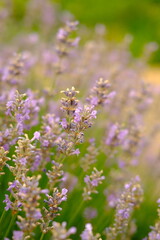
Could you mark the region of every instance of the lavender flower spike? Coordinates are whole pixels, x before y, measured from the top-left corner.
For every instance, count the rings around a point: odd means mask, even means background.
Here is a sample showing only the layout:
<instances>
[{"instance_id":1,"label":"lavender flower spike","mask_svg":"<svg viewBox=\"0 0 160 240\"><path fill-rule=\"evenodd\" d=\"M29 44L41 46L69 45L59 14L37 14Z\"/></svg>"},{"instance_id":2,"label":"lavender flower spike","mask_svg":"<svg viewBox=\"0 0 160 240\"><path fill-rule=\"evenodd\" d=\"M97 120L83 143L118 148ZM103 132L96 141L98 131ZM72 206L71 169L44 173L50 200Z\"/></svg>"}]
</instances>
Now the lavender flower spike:
<instances>
[{"instance_id":1,"label":"lavender flower spike","mask_svg":"<svg viewBox=\"0 0 160 240\"><path fill-rule=\"evenodd\" d=\"M100 234L96 234L94 237L92 230L92 225L89 223L88 222L85 226L85 229L80 236L81 236L81 240L102 240L100 236Z\"/></svg>"}]
</instances>

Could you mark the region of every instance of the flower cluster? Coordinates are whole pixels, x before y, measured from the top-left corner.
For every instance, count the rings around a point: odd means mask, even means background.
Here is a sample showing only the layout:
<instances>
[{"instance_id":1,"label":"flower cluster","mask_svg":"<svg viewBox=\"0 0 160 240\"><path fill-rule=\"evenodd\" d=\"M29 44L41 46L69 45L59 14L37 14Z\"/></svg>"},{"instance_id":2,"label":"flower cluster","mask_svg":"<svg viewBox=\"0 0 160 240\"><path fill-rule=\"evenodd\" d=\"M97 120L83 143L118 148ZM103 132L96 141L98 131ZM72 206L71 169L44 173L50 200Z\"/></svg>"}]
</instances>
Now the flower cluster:
<instances>
[{"instance_id":1,"label":"flower cluster","mask_svg":"<svg viewBox=\"0 0 160 240\"><path fill-rule=\"evenodd\" d=\"M125 139L128 134L128 130L126 129L121 129L119 125L118 127L118 124L113 124L110 128L108 134L108 135L105 141L106 145L113 146L117 146L123 144L123 143Z\"/></svg>"},{"instance_id":2,"label":"flower cluster","mask_svg":"<svg viewBox=\"0 0 160 240\"><path fill-rule=\"evenodd\" d=\"M57 183L61 181L62 181L63 175L64 175L64 171L62 170L63 168L63 164L58 163L54 161L53 160L53 165L51 170L47 170L49 171L45 174L47 175L49 180L48 185L49 183L49 189L53 189L53 188L55 185Z\"/></svg>"},{"instance_id":3,"label":"flower cluster","mask_svg":"<svg viewBox=\"0 0 160 240\"><path fill-rule=\"evenodd\" d=\"M29 170L27 169L32 169L32 171L37 163L37 159L39 154L38 150L34 144L33 143L34 138L30 140L27 134L26 133L24 137L19 137L18 141L17 142L16 150L15 151L16 155L13 155L13 161L15 164L15 166L12 166L8 165L8 166L10 170L17 179L21 178L21 176L22 174L27 172ZM36 134L37 133L33 134L36 135Z\"/></svg>"},{"instance_id":4,"label":"flower cluster","mask_svg":"<svg viewBox=\"0 0 160 240\"><path fill-rule=\"evenodd\" d=\"M75 124L77 124L76 128L82 130L80 131L84 131L86 129L91 127L93 123L93 119L95 119L97 114L97 112L94 108L94 106L84 105L84 107L83 108L79 107L75 110L74 121Z\"/></svg>"},{"instance_id":5,"label":"flower cluster","mask_svg":"<svg viewBox=\"0 0 160 240\"><path fill-rule=\"evenodd\" d=\"M76 229L75 227L71 227L71 228L67 230L66 227L67 223L66 225L66 222L62 222L62 224L61 224L57 222L53 222L53 226L52 235L54 240L64 240L62 239L70 240L70 238L67 238L71 235L76 233Z\"/></svg>"},{"instance_id":6,"label":"flower cluster","mask_svg":"<svg viewBox=\"0 0 160 240\"><path fill-rule=\"evenodd\" d=\"M159 198L157 202L158 204L158 220L155 225L155 226L150 228L153 230L149 233L148 238L145 239L152 240L158 240L160 237L160 200Z\"/></svg>"},{"instance_id":7,"label":"flower cluster","mask_svg":"<svg viewBox=\"0 0 160 240\"><path fill-rule=\"evenodd\" d=\"M66 195L68 191L67 189L63 188L61 192L56 188L54 188L53 192L53 196L46 194L47 199L44 200L45 204L46 202L46 207L43 208L43 214L41 220L40 227L41 225L42 232L46 233L48 231L54 228L54 227L49 225L54 219L55 217L59 215L59 211L62 210L59 206L62 202L67 200L67 195Z\"/></svg>"},{"instance_id":8,"label":"flower cluster","mask_svg":"<svg viewBox=\"0 0 160 240\"><path fill-rule=\"evenodd\" d=\"M126 236L129 222L132 213L134 209L138 207L141 202L143 198L143 191L140 184L140 180L138 176L135 177L137 178L132 179L132 181L126 184L125 183L124 191L121 195L117 202L115 218L113 226L106 229L106 235L107 239L120 239L121 235L124 238Z\"/></svg>"},{"instance_id":9,"label":"flower cluster","mask_svg":"<svg viewBox=\"0 0 160 240\"><path fill-rule=\"evenodd\" d=\"M61 131L60 127L59 126L59 121L60 121L59 117L56 117L55 114L45 114L47 115L43 116L43 120L41 130L41 136L40 140L42 147L42 148L46 150L46 152L50 149L55 145L55 142L58 136L60 135Z\"/></svg>"},{"instance_id":10,"label":"flower cluster","mask_svg":"<svg viewBox=\"0 0 160 240\"><path fill-rule=\"evenodd\" d=\"M91 175L90 176L86 175L86 178L85 176L84 180L86 184L86 187L84 187L84 191L83 194L84 200L90 200L92 199L91 195L92 193L96 193L97 195L98 191L96 189L98 185L102 183L102 182L105 178L105 176L102 176L103 170L99 171L95 168L94 168Z\"/></svg>"},{"instance_id":11,"label":"flower cluster","mask_svg":"<svg viewBox=\"0 0 160 240\"><path fill-rule=\"evenodd\" d=\"M45 193L49 192L48 191L47 189L42 190L38 185L39 183L40 175L32 177L27 176L23 174L19 180L15 180L15 181L9 184L8 192L9 191L10 191L14 200L14 202L10 200L8 195L4 196L6 197L4 201L6 204L5 210L11 209L13 213L13 214L17 214L18 211L22 211L25 213L25 217L20 215L18 215L18 219L17 224L18 225L20 229L19 234L21 233L26 239L31 236L33 231L37 225L38 224L38 220L42 217L40 208L39 207L40 194Z\"/></svg>"},{"instance_id":12,"label":"flower cluster","mask_svg":"<svg viewBox=\"0 0 160 240\"><path fill-rule=\"evenodd\" d=\"M25 62L25 56L21 54L15 54L15 55L8 66L4 69L2 77L2 81L6 82L7 84L14 85L21 84L21 78L24 72Z\"/></svg>"},{"instance_id":13,"label":"flower cluster","mask_svg":"<svg viewBox=\"0 0 160 240\"><path fill-rule=\"evenodd\" d=\"M81 160L81 166L85 172L86 171L89 170L92 165L93 164L97 161L96 160L98 153L98 149L96 147L95 143L95 139L90 139L89 143L90 141L90 144L88 148L87 147L87 152L83 158Z\"/></svg>"},{"instance_id":14,"label":"flower cluster","mask_svg":"<svg viewBox=\"0 0 160 240\"><path fill-rule=\"evenodd\" d=\"M42 104L42 99L37 99L33 98L35 97L33 93L32 92L28 92L28 94L20 94L17 90L16 92L12 99L9 99L11 100L7 102L7 109L6 114L10 116L13 122L13 124L15 123L16 127L15 125L16 130L19 135L23 134L24 129L28 129L28 128L33 126L37 124L38 122L38 113L40 109L40 105Z\"/></svg>"},{"instance_id":15,"label":"flower cluster","mask_svg":"<svg viewBox=\"0 0 160 240\"><path fill-rule=\"evenodd\" d=\"M115 91L109 92L109 90L111 86L108 80L104 80L103 78L99 78L99 79L96 83L95 87L93 87L92 91L92 95L90 95L87 99L91 105L98 106L103 106L105 104L109 103L110 99L112 99L115 95Z\"/></svg>"},{"instance_id":16,"label":"flower cluster","mask_svg":"<svg viewBox=\"0 0 160 240\"><path fill-rule=\"evenodd\" d=\"M100 234L96 234L94 237L92 230L92 225L89 223L88 222L85 226L85 230L82 232L81 236L81 240L102 240L102 237L101 239Z\"/></svg>"},{"instance_id":17,"label":"flower cluster","mask_svg":"<svg viewBox=\"0 0 160 240\"><path fill-rule=\"evenodd\" d=\"M19 215L18 218L17 224L22 232L23 232L23 236L32 236L32 233L38 223L38 221L42 216L41 211L39 207L40 194L48 192L48 190L42 190L40 189L42 188L38 187L40 176L36 176L38 177L25 177L21 179L24 181L24 182L19 189L18 196L19 197L22 209L25 213L25 217L23 217Z\"/></svg>"},{"instance_id":18,"label":"flower cluster","mask_svg":"<svg viewBox=\"0 0 160 240\"><path fill-rule=\"evenodd\" d=\"M66 118L62 119L61 123L60 123L62 127L66 134L64 137L57 139L57 145L60 152L66 155L71 155L75 154L78 155L79 153L79 149L75 149L76 145L81 143L85 140L83 139L84 133L84 131L92 126L93 122L93 121L96 117L97 112L98 111L94 110L94 106L84 105L83 107L79 107L78 105L78 101L75 97L77 93L79 93L77 90L76 92L74 87L70 88L72 89L67 89L66 91L62 91L66 96L66 98L62 98L61 102L62 106L61 108L66 115Z\"/></svg>"},{"instance_id":19,"label":"flower cluster","mask_svg":"<svg viewBox=\"0 0 160 240\"><path fill-rule=\"evenodd\" d=\"M57 43L56 50L57 52L60 57L63 56L67 55L70 48L73 47L77 46L79 41L79 37L78 37L74 39L73 40L70 36L73 31L77 30L78 21L74 21L76 22L67 22L65 27L64 28L60 28L57 34L57 39L58 45Z\"/></svg>"}]
</instances>

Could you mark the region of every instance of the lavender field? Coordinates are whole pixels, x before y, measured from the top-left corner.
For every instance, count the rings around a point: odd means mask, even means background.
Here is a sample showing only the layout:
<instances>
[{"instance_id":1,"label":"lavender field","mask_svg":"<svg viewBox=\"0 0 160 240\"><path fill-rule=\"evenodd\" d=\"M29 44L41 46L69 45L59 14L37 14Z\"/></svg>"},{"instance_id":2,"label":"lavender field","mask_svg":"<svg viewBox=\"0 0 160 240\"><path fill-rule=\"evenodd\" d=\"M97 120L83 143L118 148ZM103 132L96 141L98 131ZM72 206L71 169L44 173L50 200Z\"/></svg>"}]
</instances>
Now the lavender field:
<instances>
[{"instance_id":1,"label":"lavender field","mask_svg":"<svg viewBox=\"0 0 160 240\"><path fill-rule=\"evenodd\" d=\"M94 28L89 28L75 19L71 13L61 10L57 4L53 4L48 0L33 0L27 2L23 20L15 21L13 15L13 5L8 1L4 4L0 4L0 146L0 240L111 240L160 240L160 131L159 114L160 88L147 82L143 73L148 69L148 62L154 52L159 48L155 42L149 42L144 46L143 53L139 58L133 57L130 48L132 41L132 35L126 34L121 42L114 42L107 39L107 31L105 25L97 23Z\"/></svg>"}]
</instances>

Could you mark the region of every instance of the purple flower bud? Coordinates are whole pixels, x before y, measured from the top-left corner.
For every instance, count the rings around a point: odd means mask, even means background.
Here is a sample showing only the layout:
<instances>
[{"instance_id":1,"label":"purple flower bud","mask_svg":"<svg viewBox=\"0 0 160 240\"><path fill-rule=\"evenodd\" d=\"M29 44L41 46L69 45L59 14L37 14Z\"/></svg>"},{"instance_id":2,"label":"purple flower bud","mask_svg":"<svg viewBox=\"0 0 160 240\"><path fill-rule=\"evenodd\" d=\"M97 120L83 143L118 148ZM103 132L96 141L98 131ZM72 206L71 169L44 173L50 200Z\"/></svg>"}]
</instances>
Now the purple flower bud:
<instances>
[{"instance_id":1,"label":"purple flower bud","mask_svg":"<svg viewBox=\"0 0 160 240\"><path fill-rule=\"evenodd\" d=\"M77 29L77 25L80 23L77 21L72 21L74 22L70 21L67 21L66 24L70 29L71 31L75 31Z\"/></svg>"},{"instance_id":2,"label":"purple flower bud","mask_svg":"<svg viewBox=\"0 0 160 240\"><path fill-rule=\"evenodd\" d=\"M94 186L98 186L99 181L97 180L99 179L93 179L91 182L92 185Z\"/></svg>"},{"instance_id":3,"label":"purple flower bud","mask_svg":"<svg viewBox=\"0 0 160 240\"><path fill-rule=\"evenodd\" d=\"M17 188L17 185L20 183L18 182L20 181L16 180L11 184L10 184L9 188L6 190L10 191L14 188Z\"/></svg>"},{"instance_id":4,"label":"purple flower bud","mask_svg":"<svg viewBox=\"0 0 160 240\"><path fill-rule=\"evenodd\" d=\"M87 175L84 179L85 184L86 183L89 183L90 181L90 177Z\"/></svg>"},{"instance_id":5,"label":"purple flower bud","mask_svg":"<svg viewBox=\"0 0 160 240\"><path fill-rule=\"evenodd\" d=\"M39 140L40 138L40 132L36 131L34 134L34 136L32 140L32 141L35 140Z\"/></svg>"},{"instance_id":6,"label":"purple flower bud","mask_svg":"<svg viewBox=\"0 0 160 240\"><path fill-rule=\"evenodd\" d=\"M122 142L128 134L129 131L126 129L123 130L122 129L118 135L118 139Z\"/></svg>"},{"instance_id":7,"label":"purple flower bud","mask_svg":"<svg viewBox=\"0 0 160 240\"><path fill-rule=\"evenodd\" d=\"M42 143L42 146L47 147L48 147L49 143L49 141L48 140L44 140Z\"/></svg>"},{"instance_id":8,"label":"purple flower bud","mask_svg":"<svg viewBox=\"0 0 160 240\"><path fill-rule=\"evenodd\" d=\"M77 149L71 153L73 154L71 155L77 155L77 157L80 153L79 149Z\"/></svg>"},{"instance_id":9,"label":"purple flower bud","mask_svg":"<svg viewBox=\"0 0 160 240\"><path fill-rule=\"evenodd\" d=\"M23 239L23 235L24 235L22 231L14 231L13 234L13 240L22 240Z\"/></svg>"},{"instance_id":10,"label":"purple flower bud","mask_svg":"<svg viewBox=\"0 0 160 240\"><path fill-rule=\"evenodd\" d=\"M76 227L72 227L68 230L68 234L73 235L71 234L75 234L77 230Z\"/></svg>"},{"instance_id":11,"label":"purple flower bud","mask_svg":"<svg viewBox=\"0 0 160 240\"><path fill-rule=\"evenodd\" d=\"M49 190L48 189L45 189L41 190L41 193L46 194L50 193L49 192Z\"/></svg>"},{"instance_id":12,"label":"purple flower bud","mask_svg":"<svg viewBox=\"0 0 160 240\"><path fill-rule=\"evenodd\" d=\"M60 123L62 127L62 128L66 129L67 127L67 121L64 117Z\"/></svg>"},{"instance_id":13,"label":"purple flower bud","mask_svg":"<svg viewBox=\"0 0 160 240\"><path fill-rule=\"evenodd\" d=\"M113 91L109 93L107 97L111 99L112 99L116 96L116 92L114 91Z\"/></svg>"},{"instance_id":14,"label":"purple flower bud","mask_svg":"<svg viewBox=\"0 0 160 240\"><path fill-rule=\"evenodd\" d=\"M81 121L81 117L80 113L82 112L82 108L80 107L78 107L75 111L74 116L74 120L77 124L78 123Z\"/></svg>"},{"instance_id":15,"label":"purple flower bud","mask_svg":"<svg viewBox=\"0 0 160 240\"><path fill-rule=\"evenodd\" d=\"M25 166L27 162L27 161L26 157L24 157L20 159L19 162L23 165Z\"/></svg>"},{"instance_id":16,"label":"purple flower bud","mask_svg":"<svg viewBox=\"0 0 160 240\"><path fill-rule=\"evenodd\" d=\"M90 223L88 223L85 225L85 229L80 236L81 236L81 240L84 240L93 239L92 226Z\"/></svg>"},{"instance_id":17,"label":"purple flower bud","mask_svg":"<svg viewBox=\"0 0 160 240\"><path fill-rule=\"evenodd\" d=\"M125 184L124 188L125 186L125 189L129 189L131 185L131 183L126 183L128 184Z\"/></svg>"},{"instance_id":18,"label":"purple flower bud","mask_svg":"<svg viewBox=\"0 0 160 240\"><path fill-rule=\"evenodd\" d=\"M98 98L97 96L93 97L92 97L90 101L91 105L97 106L98 104L99 99Z\"/></svg>"},{"instance_id":19,"label":"purple flower bud","mask_svg":"<svg viewBox=\"0 0 160 240\"><path fill-rule=\"evenodd\" d=\"M94 110L91 112L91 117L94 118L96 118L97 112L98 111Z\"/></svg>"},{"instance_id":20,"label":"purple flower bud","mask_svg":"<svg viewBox=\"0 0 160 240\"><path fill-rule=\"evenodd\" d=\"M76 38L71 42L71 46L76 47L78 46L80 39L78 36L77 38Z\"/></svg>"},{"instance_id":21,"label":"purple flower bud","mask_svg":"<svg viewBox=\"0 0 160 240\"><path fill-rule=\"evenodd\" d=\"M112 125L109 131L108 136L105 142L108 146L109 145L112 143L112 139L113 139L118 129L118 128L117 124L113 124L115 125Z\"/></svg>"},{"instance_id":22,"label":"purple flower bud","mask_svg":"<svg viewBox=\"0 0 160 240\"><path fill-rule=\"evenodd\" d=\"M6 210L7 211L12 208L12 202L10 200L8 195L6 193L5 195L5 200L2 202L6 203L5 211Z\"/></svg>"},{"instance_id":23,"label":"purple flower bud","mask_svg":"<svg viewBox=\"0 0 160 240\"><path fill-rule=\"evenodd\" d=\"M36 210L33 216L35 219L39 220L42 216L41 212L38 210Z\"/></svg>"},{"instance_id":24,"label":"purple flower bud","mask_svg":"<svg viewBox=\"0 0 160 240\"><path fill-rule=\"evenodd\" d=\"M57 34L57 38L59 41L63 41L68 35L68 32L62 28L60 28Z\"/></svg>"},{"instance_id":25,"label":"purple flower bud","mask_svg":"<svg viewBox=\"0 0 160 240\"><path fill-rule=\"evenodd\" d=\"M66 188L63 188L62 191L62 195L66 195L68 191Z\"/></svg>"},{"instance_id":26,"label":"purple flower bud","mask_svg":"<svg viewBox=\"0 0 160 240\"><path fill-rule=\"evenodd\" d=\"M130 215L129 214L129 209L122 209L118 210L118 213L122 219L125 218L123 219L128 219Z\"/></svg>"}]
</instances>

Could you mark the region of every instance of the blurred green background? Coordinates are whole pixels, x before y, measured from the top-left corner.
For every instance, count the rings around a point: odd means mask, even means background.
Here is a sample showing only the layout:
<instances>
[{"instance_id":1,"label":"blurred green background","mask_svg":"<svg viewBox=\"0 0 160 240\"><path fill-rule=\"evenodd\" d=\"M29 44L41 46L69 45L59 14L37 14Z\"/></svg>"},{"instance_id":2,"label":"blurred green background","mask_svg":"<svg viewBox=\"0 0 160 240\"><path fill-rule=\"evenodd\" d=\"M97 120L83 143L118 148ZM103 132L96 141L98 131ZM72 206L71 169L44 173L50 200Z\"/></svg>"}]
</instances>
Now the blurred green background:
<instances>
[{"instance_id":1,"label":"blurred green background","mask_svg":"<svg viewBox=\"0 0 160 240\"><path fill-rule=\"evenodd\" d=\"M138 57L142 53L144 44L151 42L157 42L160 46L160 0L50 0L54 3L59 3L61 9L70 11L81 23L86 25L90 27L94 27L98 23L102 23L106 25L108 32L107 36L110 40L119 41L127 34L132 34L134 39L131 45L131 50L134 56ZM23 16L25 12L25 6L28 0L12 0L14 5L14 11L13 15L14 19L19 21ZM160 63L160 49L152 56L151 63Z\"/></svg>"}]
</instances>

